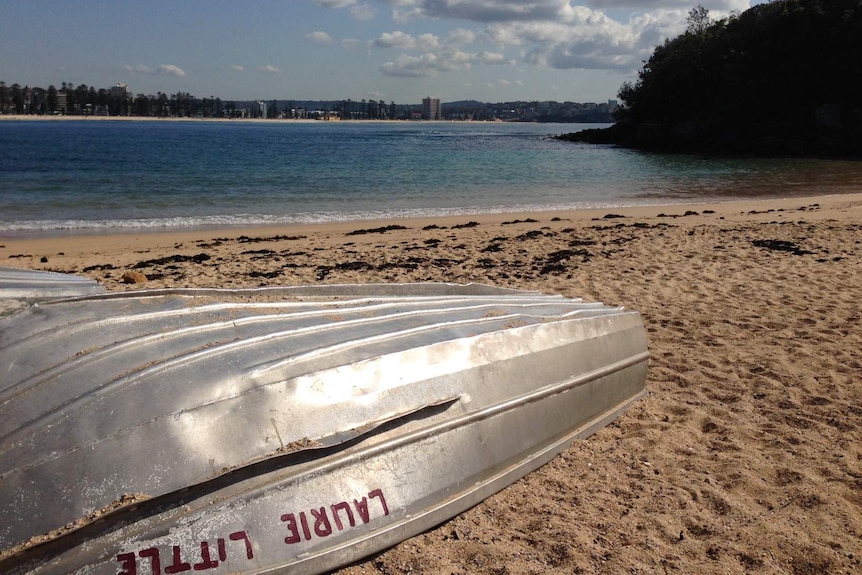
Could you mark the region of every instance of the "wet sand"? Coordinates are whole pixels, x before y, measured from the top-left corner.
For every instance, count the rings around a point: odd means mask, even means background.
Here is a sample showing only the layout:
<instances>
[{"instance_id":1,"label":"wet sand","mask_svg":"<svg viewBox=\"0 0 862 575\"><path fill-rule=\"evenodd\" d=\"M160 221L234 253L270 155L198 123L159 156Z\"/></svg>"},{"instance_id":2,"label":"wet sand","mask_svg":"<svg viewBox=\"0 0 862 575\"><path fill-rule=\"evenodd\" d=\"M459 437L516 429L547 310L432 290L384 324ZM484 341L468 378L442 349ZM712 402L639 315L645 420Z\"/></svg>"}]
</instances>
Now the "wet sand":
<instances>
[{"instance_id":1,"label":"wet sand","mask_svg":"<svg viewBox=\"0 0 862 575\"><path fill-rule=\"evenodd\" d=\"M199 230L176 233L0 238L0 265L74 273L90 277L112 290L176 286L245 287L321 283L449 281L474 282L560 294L637 309L644 316L652 357L646 386L650 394L618 420L589 439L579 441L552 462L456 518L362 563L345 568L342 573L862 573L862 242L862 194L799 199L531 214L511 214L268 228ZM134 271L146 277L144 284L124 283L123 274Z\"/></svg>"}]
</instances>

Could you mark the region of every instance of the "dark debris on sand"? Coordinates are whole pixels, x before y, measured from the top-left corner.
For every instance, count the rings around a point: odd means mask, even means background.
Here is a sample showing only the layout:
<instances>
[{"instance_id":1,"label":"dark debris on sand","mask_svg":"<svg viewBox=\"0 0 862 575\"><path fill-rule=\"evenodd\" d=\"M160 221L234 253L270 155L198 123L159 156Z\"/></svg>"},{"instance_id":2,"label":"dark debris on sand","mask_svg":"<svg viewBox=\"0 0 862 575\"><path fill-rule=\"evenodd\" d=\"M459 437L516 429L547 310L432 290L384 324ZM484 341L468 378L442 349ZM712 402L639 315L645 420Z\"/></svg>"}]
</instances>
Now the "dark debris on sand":
<instances>
[{"instance_id":1,"label":"dark debris on sand","mask_svg":"<svg viewBox=\"0 0 862 575\"><path fill-rule=\"evenodd\" d=\"M350 236L357 235L362 235L374 233L380 233L380 234L395 230L404 230L410 228L400 225L388 225L383 227L364 229L358 229L347 233L346 235Z\"/></svg>"},{"instance_id":2,"label":"dark debris on sand","mask_svg":"<svg viewBox=\"0 0 862 575\"><path fill-rule=\"evenodd\" d=\"M816 253L811 251L805 250L800 247L794 242L783 240L766 239L764 240L753 240L752 244L757 247L771 250L788 252L794 255L810 255Z\"/></svg>"},{"instance_id":3,"label":"dark debris on sand","mask_svg":"<svg viewBox=\"0 0 862 575\"><path fill-rule=\"evenodd\" d=\"M188 262L197 263L202 263L211 259L210 255L206 253L202 253L195 255L182 255L178 254L156 259L141 261L134 265L133 268L138 269L160 265L184 263Z\"/></svg>"}]
</instances>

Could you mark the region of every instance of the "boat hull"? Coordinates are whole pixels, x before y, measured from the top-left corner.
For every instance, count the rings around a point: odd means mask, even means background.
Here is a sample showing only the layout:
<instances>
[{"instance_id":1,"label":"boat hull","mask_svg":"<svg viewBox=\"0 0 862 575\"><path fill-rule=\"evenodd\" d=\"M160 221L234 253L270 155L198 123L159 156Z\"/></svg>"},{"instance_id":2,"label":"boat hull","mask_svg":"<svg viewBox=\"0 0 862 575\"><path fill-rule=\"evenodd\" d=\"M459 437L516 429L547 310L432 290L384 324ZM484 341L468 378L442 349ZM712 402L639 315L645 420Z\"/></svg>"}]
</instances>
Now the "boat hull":
<instances>
[{"instance_id":1,"label":"boat hull","mask_svg":"<svg viewBox=\"0 0 862 575\"><path fill-rule=\"evenodd\" d=\"M2 547L11 549L0 566L14 573L172 573L189 570L217 573L320 573L359 559L423 531L463 511L553 458L575 439L590 435L643 396L648 356L642 320L636 312L554 296L475 286L423 284L411 286L327 286L247 291L178 290L95 296L45 304L0 321L0 357L19 357L15 383L0 389L3 440L0 470L2 515L30 513L26 522L5 527ZM81 341L54 353L26 354L33 340Z\"/></svg>"},{"instance_id":2,"label":"boat hull","mask_svg":"<svg viewBox=\"0 0 862 575\"><path fill-rule=\"evenodd\" d=\"M94 281L80 276L51 272L21 269L0 266L0 317L10 314L26 306L29 302L51 298L80 296L104 292L104 288Z\"/></svg>"}]
</instances>

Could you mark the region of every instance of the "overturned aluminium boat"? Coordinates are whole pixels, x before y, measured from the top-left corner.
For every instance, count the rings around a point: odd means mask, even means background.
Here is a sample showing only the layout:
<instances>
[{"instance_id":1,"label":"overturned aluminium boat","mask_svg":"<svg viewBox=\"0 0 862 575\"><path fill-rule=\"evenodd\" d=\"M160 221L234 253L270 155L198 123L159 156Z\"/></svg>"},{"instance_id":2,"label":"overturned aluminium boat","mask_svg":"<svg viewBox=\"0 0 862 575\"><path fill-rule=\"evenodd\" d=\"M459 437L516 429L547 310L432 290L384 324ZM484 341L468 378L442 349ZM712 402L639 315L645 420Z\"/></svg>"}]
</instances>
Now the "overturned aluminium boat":
<instances>
[{"instance_id":1,"label":"overturned aluminium boat","mask_svg":"<svg viewBox=\"0 0 862 575\"><path fill-rule=\"evenodd\" d=\"M606 425L644 394L648 355L643 324L638 312L556 296L476 285L411 284L403 285L336 285L238 290L179 289L91 294L89 285L73 298L41 300L0 318L0 573L147 575L200 571L211 573L319 573L356 561L451 518L550 460L572 443Z\"/></svg>"}]
</instances>

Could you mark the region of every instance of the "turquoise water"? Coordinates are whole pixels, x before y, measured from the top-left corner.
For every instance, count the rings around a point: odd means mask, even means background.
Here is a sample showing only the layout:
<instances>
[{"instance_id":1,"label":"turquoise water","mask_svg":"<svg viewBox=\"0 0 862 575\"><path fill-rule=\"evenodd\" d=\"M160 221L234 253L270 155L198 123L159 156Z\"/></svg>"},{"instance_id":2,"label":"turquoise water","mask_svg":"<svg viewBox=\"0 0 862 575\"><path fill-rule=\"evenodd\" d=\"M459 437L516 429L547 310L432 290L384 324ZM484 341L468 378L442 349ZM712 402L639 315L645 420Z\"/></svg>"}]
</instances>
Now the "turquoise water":
<instances>
[{"instance_id":1,"label":"turquoise water","mask_svg":"<svg viewBox=\"0 0 862 575\"><path fill-rule=\"evenodd\" d=\"M862 164L854 161L707 159L691 156L663 156L605 147L560 142L547 137L587 127L569 124L442 123L302 123L81 121L0 121L0 233L36 233L67 230L157 229L213 225L298 223L515 211L533 211L678 203L759 197L785 197L862 191Z\"/></svg>"}]
</instances>

